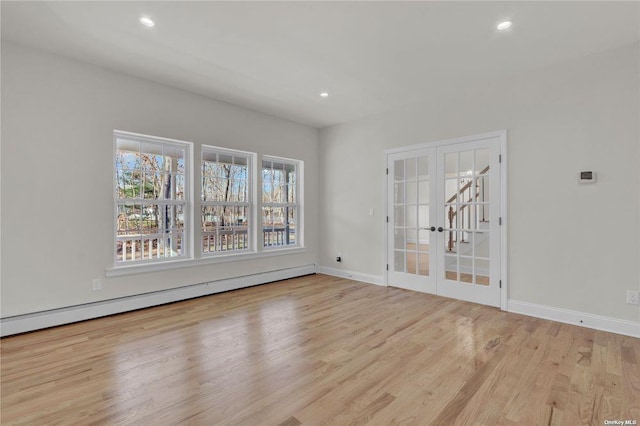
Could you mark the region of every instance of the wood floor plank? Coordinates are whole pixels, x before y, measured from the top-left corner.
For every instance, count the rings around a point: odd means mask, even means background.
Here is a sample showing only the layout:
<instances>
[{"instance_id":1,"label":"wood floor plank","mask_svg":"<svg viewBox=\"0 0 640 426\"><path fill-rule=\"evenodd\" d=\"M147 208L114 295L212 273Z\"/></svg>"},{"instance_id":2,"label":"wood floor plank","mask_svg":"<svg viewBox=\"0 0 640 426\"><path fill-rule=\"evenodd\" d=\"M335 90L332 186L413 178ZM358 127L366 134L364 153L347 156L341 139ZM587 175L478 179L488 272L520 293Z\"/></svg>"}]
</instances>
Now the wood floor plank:
<instances>
[{"instance_id":1,"label":"wood floor plank","mask_svg":"<svg viewBox=\"0 0 640 426\"><path fill-rule=\"evenodd\" d=\"M61 424L209 425L214 424L269 425L365 424L380 425L442 424L507 425L539 424L556 425L603 424L604 420L640 419L640 339L627 337L504 312L490 307L393 288L380 287L322 275L313 275L1 339L0 344L1 424L6 425Z\"/></svg>"}]
</instances>

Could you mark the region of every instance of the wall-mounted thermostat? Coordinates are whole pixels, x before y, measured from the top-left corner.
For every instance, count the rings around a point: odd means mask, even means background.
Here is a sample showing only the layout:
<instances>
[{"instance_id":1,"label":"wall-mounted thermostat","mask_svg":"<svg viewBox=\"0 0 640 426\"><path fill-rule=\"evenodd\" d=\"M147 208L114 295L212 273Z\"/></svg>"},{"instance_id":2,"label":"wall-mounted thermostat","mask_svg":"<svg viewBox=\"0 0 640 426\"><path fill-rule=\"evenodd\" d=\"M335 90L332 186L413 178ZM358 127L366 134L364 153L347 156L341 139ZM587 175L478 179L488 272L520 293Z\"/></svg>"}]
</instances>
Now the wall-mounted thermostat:
<instances>
[{"instance_id":1,"label":"wall-mounted thermostat","mask_svg":"<svg viewBox=\"0 0 640 426\"><path fill-rule=\"evenodd\" d=\"M579 174L579 183L595 183L596 181L596 173L592 171L581 171Z\"/></svg>"}]
</instances>

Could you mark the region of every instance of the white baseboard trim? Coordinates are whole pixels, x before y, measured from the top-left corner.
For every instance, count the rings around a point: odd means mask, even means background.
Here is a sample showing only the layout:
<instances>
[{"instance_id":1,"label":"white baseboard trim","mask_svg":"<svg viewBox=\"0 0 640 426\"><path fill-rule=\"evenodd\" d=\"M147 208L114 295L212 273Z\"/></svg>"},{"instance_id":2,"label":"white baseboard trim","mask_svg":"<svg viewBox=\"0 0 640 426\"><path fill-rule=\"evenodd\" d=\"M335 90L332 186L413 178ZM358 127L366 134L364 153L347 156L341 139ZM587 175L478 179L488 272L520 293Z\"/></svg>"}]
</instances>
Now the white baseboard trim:
<instances>
[{"instance_id":1,"label":"white baseboard trim","mask_svg":"<svg viewBox=\"0 0 640 426\"><path fill-rule=\"evenodd\" d=\"M47 311L4 318L0 319L0 336L6 336L105 316L164 304L232 290L316 273L316 264L297 267L220 280L138 295L57 309Z\"/></svg>"},{"instance_id":2,"label":"white baseboard trim","mask_svg":"<svg viewBox=\"0 0 640 426\"><path fill-rule=\"evenodd\" d=\"M508 300L507 311L534 317L595 329L640 338L640 322L636 322L576 311L514 300Z\"/></svg>"},{"instance_id":3,"label":"white baseboard trim","mask_svg":"<svg viewBox=\"0 0 640 426\"><path fill-rule=\"evenodd\" d=\"M317 266L317 273L319 273L353 280L368 283L382 286L386 286L384 282L384 277L361 273L359 272L344 270L331 267L323 266Z\"/></svg>"}]
</instances>

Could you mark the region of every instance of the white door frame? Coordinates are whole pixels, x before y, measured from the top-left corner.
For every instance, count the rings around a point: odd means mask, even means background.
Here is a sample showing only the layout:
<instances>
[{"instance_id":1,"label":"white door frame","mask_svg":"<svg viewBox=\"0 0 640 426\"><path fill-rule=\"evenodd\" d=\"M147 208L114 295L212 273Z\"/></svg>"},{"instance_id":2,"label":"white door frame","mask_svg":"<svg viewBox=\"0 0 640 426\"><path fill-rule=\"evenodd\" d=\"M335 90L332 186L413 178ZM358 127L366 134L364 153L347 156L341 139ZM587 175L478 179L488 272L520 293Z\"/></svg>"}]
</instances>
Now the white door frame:
<instances>
[{"instance_id":1,"label":"white door frame","mask_svg":"<svg viewBox=\"0 0 640 426\"><path fill-rule=\"evenodd\" d=\"M501 288L500 307L502 311L507 311L508 289L508 271L507 260L508 247L507 230L508 226L507 207L507 130L500 130L491 132L443 140L397 148L389 149L384 151L384 163L386 168L388 157L391 154L455 144L492 138L499 138L500 144L500 180L501 184L500 203L500 216L501 220L500 235L501 246L500 255L500 274ZM384 284L389 287L389 279L388 266L391 261L388 256L388 224L385 219L384 226L384 256L387 266L384 275ZM389 218L389 205L388 200L390 188L386 174L385 175L385 217Z\"/></svg>"}]
</instances>

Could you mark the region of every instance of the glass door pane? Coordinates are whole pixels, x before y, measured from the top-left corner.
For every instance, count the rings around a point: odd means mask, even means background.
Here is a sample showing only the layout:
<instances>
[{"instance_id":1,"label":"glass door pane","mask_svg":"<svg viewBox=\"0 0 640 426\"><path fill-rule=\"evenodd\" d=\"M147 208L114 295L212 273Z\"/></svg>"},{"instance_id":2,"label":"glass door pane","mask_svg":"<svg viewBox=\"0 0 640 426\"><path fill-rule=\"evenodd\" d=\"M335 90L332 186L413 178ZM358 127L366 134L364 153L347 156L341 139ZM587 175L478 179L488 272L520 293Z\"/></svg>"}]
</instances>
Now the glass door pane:
<instances>
[{"instance_id":1,"label":"glass door pane","mask_svg":"<svg viewBox=\"0 0 640 426\"><path fill-rule=\"evenodd\" d=\"M495 138L438 147L438 167L439 221L443 229L438 235L439 239L438 246L442 251L437 263L441 269L438 273L438 294L495 306L500 306L500 290L495 278L499 273L497 260L499 244L498 200L491 200L491 191L499 184L498 169L499 139Z\"/></svg>"},{"instance_id":2,"label":"glass door pane","mask_svg":"<svg viewBox=\"0 0 640 426\"><path fill-rule=\"evenodd\" d=\"M431 197L435 192L435 181L430 174L436 170L434 150L429 149L399 154L389 158L388 164L390 168L388 176L389 200L389 243L391 249L387 257L393 262L389 265L390 285L422 291L435 292L435 285L429 281L432 274L431 249L431 221L435 214Z\"/></svg>"}]
</instances>

